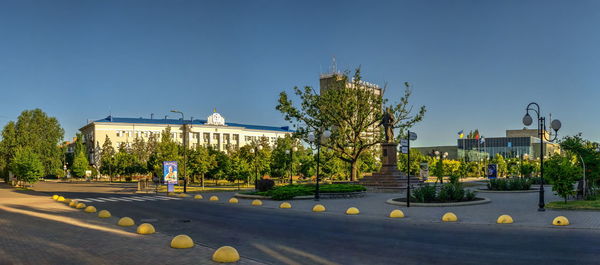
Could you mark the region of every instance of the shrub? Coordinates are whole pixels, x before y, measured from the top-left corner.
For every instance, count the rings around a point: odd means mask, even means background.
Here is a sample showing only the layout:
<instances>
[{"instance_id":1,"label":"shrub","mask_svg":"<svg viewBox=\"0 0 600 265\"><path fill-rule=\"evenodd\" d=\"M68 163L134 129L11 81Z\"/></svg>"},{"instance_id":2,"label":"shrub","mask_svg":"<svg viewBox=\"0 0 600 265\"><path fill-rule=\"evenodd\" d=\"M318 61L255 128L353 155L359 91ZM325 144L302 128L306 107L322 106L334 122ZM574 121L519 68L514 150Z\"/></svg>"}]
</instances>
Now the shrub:
<instances>
[{"instance_id":1,"label":"shrub","mask_svg":"<svg viewBox=\"0 0 600 265\"><path fill-rule=\"evenodd\" d=\"M507 191L508 190L529 190L532 184L532 180L525 178L509 178L505 179L489 179L487 186L489 190Z\"/></svg>"},{"instance_id":2,"label":"shrub","mask_svg":"<svg viewBox=\"0 0 600 265\"><path fill-rule=\"evenodd\" d=\"M249 194L268 196L275 200L287 200L292 199L297 196L303 196L314 195L316 189L315 185L309 184L311 185L296 185L276 186L269 190L256 192L246 193ZM363 185L347 184L323 184L325 185L320 185L319 189L321 193L336 193L355 192L359 192L367 190Z\"/></svg>"},{"instance_id":3,"label":"shrub","mask_svg":"<svg viewBox=\"0 0 600 265\"><path fill-rule=\"evenodd\" d=\"M424 185L418 188L414 189L412 194L411 195L412 199L416 201L417 202L425 203L430 202L432 202L436 200L436 186L428 184L424 184Z\"/></svg>"},{"instance_id":4,"label":"shrub","mask_svg":"<svg viewBox=\"0 0 600 265\"><path fill-rule=\"evenodd\" d=\"M273 189L273 188L275 184L273 180L269 179L260 179L262 180L258 180L257 185L258 190L262 192L264 192Z\"/></svg>"},{"instance_id":5,"label":"shrub","mask_svg":"<svg viewBox=\"0 0 600 265\"><path fill-rule=\"evenodd\" d=\"M465 200L468 201L474 200L476 197L476 193L478 192L470 190L466 190L465 193Z\"/></svg>"},{"instance_id":6,"label":"shrub","mask_svg":"<svg viewBox=\"0 0 600 265\"><path fill-rule=\"evenodd\" d=\"M460 201L464 198L465 192L463 187L459 184L447 183L449 184L444 184L441 188L438 194L438 199L441 201Z\"/></svg>"}]
</instances>

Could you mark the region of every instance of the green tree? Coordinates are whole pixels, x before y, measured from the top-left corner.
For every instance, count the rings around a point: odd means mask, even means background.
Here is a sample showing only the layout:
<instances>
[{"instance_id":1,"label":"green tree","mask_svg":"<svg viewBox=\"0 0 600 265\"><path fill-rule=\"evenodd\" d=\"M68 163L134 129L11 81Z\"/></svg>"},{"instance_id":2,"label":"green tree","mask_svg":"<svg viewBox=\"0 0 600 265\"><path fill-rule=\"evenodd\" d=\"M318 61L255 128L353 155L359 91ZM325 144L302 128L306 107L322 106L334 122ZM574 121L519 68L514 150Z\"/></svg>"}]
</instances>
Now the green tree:
<instances>
[{"instance_id":1,"label":"green tree","mask_svg":"<svg viewBox=\"0 0 600 265\"><path fill-rule=\"evenodd\" d=\"M0 172L4 178L6 183L9 181L8 176L9 176L8 171L10 170L9 166L12 162L16 151L18 147L17 140L17 134L15 126L15 122L11 121L6 124L2 131L2 141L0 141L0 158L2 167Z\"/></svg>"},{"instance_id":2,"label":"green tree","mask_svg":"<svg viewBox=\"0 0 600 265\"><path fill-rule=\"evenodd\" d=\"M64 131L56 118L50 117L40 109L34 109L32 110L26 110L21 113L16 122L10 122L4 127L2 135L3 137L1 145L2 159L4 159L6 164L10 164L14 154L18 148L28 148L37 155L44 168L43 175L59 175L62 170L62 162L63 154L59 145L64 137Z\"/></svg>"},{"instance_id":3,"label":"green tree","mask_svg":"<svg viewBox=\"0 0 600 265\"><path fill-rule=\"evenodd\" d=\"M110 176L110 180L111 182L114 175L113 167L114 169L114 157L116 153L113 147L112 142L108 136L109 135L106 135L105 140L102 146L100 154L101 158L100 159L100 173L105 175L109 175Z\"/></svg>"},{"instance_id":4,"label":"green tree","mask_svg":"<svg viewBox=\"0 0 600 265\"><path fill-rule=\"evenodd\" d=\"M600 186L600 153L596 151L598 144L589 140L584 139L581 133L576 134L576 135L564 137L560 142L561 149L572 153L573 154L578 156L576 163L583 167L579 156L585 164L586 175L585 174L588 191L591 186ZM589 194L587 191L586 194Z\"/></svg>"},{"instance_id":5,"label":"green tree","mask_svg":"<svg viewBox=\"0 0 600 265\"><path fill-rule=\"evenodd\" d=\"M497 172L499 177L501 177L506 176L507 172L507 164L504 158L501 154L496 154L494 158L491 161L492 164L497 164Z\"/></svg>"},{"instance_id":6,"label":"green tree","mask_svg":"<svg viewBox=\"0 0 600 265\"><path fill-rule=\"evenodd\" d=\"M437 177L436 184L439 180L440 183L443 183L443 178L446 172L443 170L445 169L444 166L443 159L440 159L434 158L434 166L432 170L432 175L436 176Z\"/></svg>"},{"instance_id":7,"label":"green tree","mask_svg":"<svg viewBox=\"0 0 600 265\"><path fill-rule=\"evenodd\" d=\"M353 80L349 78L348 73L336 75L336 80L331 83L331 87L318 93L311 87L300 88L294 87L294 92L301 100L299 107L295 106L285 91L280 93L276 109L283 113L286 120L294 124L297 129L295 135L301 139L308 141L310 133L316 133L318 138L324 128L332 129L331 138L322 145L327 149L331 149L338 158L350 164L352 181L356 180L359 175L359 161L362 154L385 140L383 133L378 127L383 117L383 108L388 103L383 95L377 95L370 89L365 89L361 80L360 69L356 69ZM395 118L394 127L400 129L399 138L407 129L423 119L425 107L421 107L417 114L412 115L412 108L408 103L411 91L407 83L404 94L399 103L389 106Z\"/></svg>"},{"instance_id":8,"label":"green tree","mask_svg":"<svg viewBox=\"0 0 600 265\"><path fill-rule=\"evenodd\" d=\"M416 175L418 176L420 172L420 163L428 161L427 160L427 158L416 149L411 148L410 152L411 175ZM403 172L407 172L407 163L408 155L406 154L399 153L398 156L398 169Z\"/></svg>"},{"instance_id":9,"label":"green tree","mask_svg":"<svg viewBox=\"0 0 600 265\"><path fill-rule=\"evenodd\" d=\"M163 161L178 161L179 165L182 160L179 154L179 147L177 143L175 143L171 137L171 128L167 127L161 134L161 141L156 144L156 148L154 152L150 155L148 160L147 167L148 171L152 172L156 176L162 176L163 168Z\"/></svg>"},{"instance_id":10,"label":"green tree","mask_svg":"<svg viewBox=\"0 0 600 265\"><path fill-rule=\"evenodd\" d=\"M11 170L16 176L18 180L28 183L33 183L37 182L39 178L43 177L44 167L38 155L29 147L20 147L16 149L14 158L12 161L10 166Z\"/></svg>"},{"instance_id":11,"label":"green tree","mask_svg":"<svg viewBox=\"0 0 600 265\"><path fill-rule=\"evenodd\" d=\"M549 180L552 185L552 190L556 192L559 196L563 197L566 203L568 196L576 194L573 186L574 182L581 176L581 168L578 167L576 163L576 158L571 154L567 154L566 156L556 155L552 156L549 160L544 163L544 178Z\"/></svg>"},{"instance_id":12,"label":"green tree","mask_svg":"<svg viewBox=\"0 0 600 265\"><path fill-rule=\"evenodd\" d=\"M229 168L233 165L230 158L227 154L223 152L213 148L208 148L209 154L213 155L215 158L216 165L209 170L206 175L209 178L215 180L215 183L217 183L219 179L225 179L231 171ZM247 183L249 184L249 179Z\"/></svg>"},{"instance_id":13,"label":"green tree","mask_svg":"<svg viewBox=\"0 0 600 265\"><path fill-rule=\"evenodd\" d=\"M216 156L214 153L209 152L208 148L203 146L198 146L197 148L192 150L188 151L188 164L187 168L191 176L193 176L194 183L198 175L200 178L201 185L204 186L204 178L207 173L217 165Z\"/></svg>"},{"instance_id":14,"label":"green tree","mask_svg":"<svg viewBox=\"0 0 600 265\"><path fill-rule=\"evenodd\" d=\"M87 158L83 150L80 150L75 156L73 163L71 166L71 170L75 176L80 177L84 177L89 167L89 163Z\"/></svg>"}]
</instances>

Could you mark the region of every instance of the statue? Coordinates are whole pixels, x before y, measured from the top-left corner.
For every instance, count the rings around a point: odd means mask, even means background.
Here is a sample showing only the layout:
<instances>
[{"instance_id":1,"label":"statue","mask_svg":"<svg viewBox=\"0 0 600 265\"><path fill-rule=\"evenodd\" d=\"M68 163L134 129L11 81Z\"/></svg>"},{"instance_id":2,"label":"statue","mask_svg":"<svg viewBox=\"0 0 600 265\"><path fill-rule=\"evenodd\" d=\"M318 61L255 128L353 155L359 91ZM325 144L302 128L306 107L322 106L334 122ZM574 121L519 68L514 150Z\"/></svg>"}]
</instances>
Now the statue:
<instances>
[{"instance_id":1,"label":"statue","mask_svg":"<svg viewBox=\"0 0 600 265\"><path fill-rule=\"evenodd\" d=\"M394 133L393 129L394 129L395 122L395 118L391 107L387 107L385 112L383 115L382 120L379 125L383 125L385 130L386 142L389 143L393 143L395 142Z\"/></svg>"}]
</instances>

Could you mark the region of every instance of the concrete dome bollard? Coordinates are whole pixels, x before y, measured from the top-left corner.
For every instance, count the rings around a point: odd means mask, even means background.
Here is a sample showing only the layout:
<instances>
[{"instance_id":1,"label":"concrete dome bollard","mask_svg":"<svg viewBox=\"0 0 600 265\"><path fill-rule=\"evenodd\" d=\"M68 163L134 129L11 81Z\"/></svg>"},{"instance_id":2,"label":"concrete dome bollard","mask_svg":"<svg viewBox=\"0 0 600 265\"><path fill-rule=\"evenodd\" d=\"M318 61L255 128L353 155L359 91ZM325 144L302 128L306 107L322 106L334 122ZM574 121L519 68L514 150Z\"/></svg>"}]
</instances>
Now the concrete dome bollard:
<instances>
[{"instance_id":1,"label":"concrete dome bollard","mask_svg":"<svg viewBox=\"0 0 600 265\"><path fill-rule=\"evenodd\" d=\"M219 200L218 196L212 196L208 199L211 201L218 201Z\"/></svg>"},{"instance_id":2,"label":"concrete dome bollard","mask_svg":"<svg viewBox=\"0 0 600 265\"><path fill-rule=\"evenodd\" d=\"M59 197L59 195L56 195L56 194L52 196L52 198L53 200L57 200Z\"/></svg>"},{"instance_id":3,"label":"concrete dome bollard","mask_svg":"<svg viewBox=\"0 0 600 265\"><path fill-rule=\"evenodd\" d=\"M137 228L136 232L139 234L144 234L142 235L148 234L152 234L156 232L154 227L152 224L146 223L140 224Z\"/></svg>"},{"instance_id":4,"label":"concrete dome bollard","mask_svg":"<svg viewBox=\"0 0 600 265\"><path fill-rule=\"evenodd\" d=\"M87 206L84 210L84 212L90 213L94 213L98 210L93 206Z\"/></svg>"},{"instance_id":5,"label":"concrete dome bollard","mask_svg":"<svg viewBox=\"0 0 600 265\"><path fill-rule=\"evenodd\" d=\"M234 204L238 203L239 202L237 198L230 198L228 202Z\"/></svg>"},{"instance_id":6,"label":"concrete dome bollard","mask_svg":"<svg viewBox=\"0 0 600 265\"><path fill-rule=\"evenodd\" d=\"M315 205L314 205L312 209L313 212L325 212L326 210L326 209L323 205L319 204Z\"/></svg>"},{"instance_id":7,"label":"concrete dome bollard","mask_svg":"<svg viewBox=\"0 0 600 265\"><path fill-rule=\"evenodd\" d=\"M347 209L346 212L347 215L358 215L360 212L358 208L355 207L351 207Z\"/></svg>"},{"instance_id":8,"label":"concrete dome bollard","mask_svg":"<svg viewBox=\"0 0 600 265\"><path fill-rule=\"evenodd\" d=\"M404 218L405 216L403 212L404 211L402 211L398 209L394 209L396 210L391 211L389 215L390 218Z\"/></svg>"},{"instance_id":9,"label":"concrete dome bollard","mask_svg":"<svg viewBox=\"0 0 600 265\"><path fill-rule=\"evenodd\" d=\"M64 200L66 199L62 196L59 196L57 199L57 201L62 202L66 201Z\"/></svg>"},{"instance_id":10,"label":"concrete dome bollard","mask_svg":"<svg viewBox=\"0 0 600 265\"><path fill-rule=\"evenodd\" d=\"M263 204L261 200L255 199L257 200L253 200L252 203L253 206L262 206Z\"/></svg>"},{"instance_id":11,"label":"concrete dome bollard","mask_svg":"<svg viewBox=\"0 0 600 265\"><path fill-rule=\"evenodd\" d=\"M181 193L176 196L180 198L184 198L188 197L188 195L184 193Z\"/></svg>"},{"instance_id":12,"label":"concrete dome bollard","mask_svg":"<svg viewBox=\"0 0 600 265\"><path fill-rule=\"evenodd\" d=\"M117 225L122 226L131 226L135 225L135 223L133 219L129 217L124 217L120 218L117 224Z\"/></svg>"},{"instance_id":13,"label":"concrete dome bollard","mask_svg":"<svg viewBox=\"0 0 600 265\"><path fill-rule=\"evenodd\" d=\"M563 216L559 216L555 218L554 219L552 223L552 224L556 226L566 226L570 224L569 220L565 217Z\"/></svg>"},{"instance_id":14,"label":"concrete dome bollard","mask_svg":"<svg viewBox=\"0 0 600 265\"><path fill-rule=\"evenodd\" d=\"M191 248L194 246L194 242L193 241L189 236L185 235L181 234L183 235L179 235L173 238L171 242L171 247L174 248L182 249L185 248Z\"/></svg>"},{"instance_id":15,"label":"concrete dome bollard","mask_svg":"<svg viewBox=\"0 0 600 265\"><path fill-rule=\"evenodd\" d=\"M213 255L212 258L213 261L221 263L231 263L236 262L240 260L240 256L236 249L230 246L223 246L216 250Z\"/></svg>"},{"instance_id":16,"label":"concrete dome bollard","mask_svg":"<svg viewBox=\"0 0 600 265\"><path fill-rule=\"evenodd\" d=\"M73 200L69 202L69 206L75 208L76 207L78 202L74 200Z\"/></svg>"},{"instance_id":17,"label":"concrete dome bollard","mask_svg":"<svg viewBox=\"0 0 600 265\"><path fill-rule=\"evenodd\" d=\"M107 210L102 210L98 212L98 217L101 218L107 218L111 217L111 213Z\"/></svg>"},{"instance_id":18,"label":"concrete dome bollard","mask_svg":"<svg viewBox=\"0 0 600 265\"><path fill-rule=\"evenodd\" d=\"M201 195L196 195L195 194L194 199L203 199L203 196Z\"/></svg>"},{"instance_id":19,"label":"concrete dome bollard","mask_svg":"<svg viewBox=\"0 0 600 265\"><path fill-rule=\"evenodd\" d=\"M68 205L69 205L72 200L70 199L65 199L67 198L63 199L63 201L62 202Z\"/></svg>"},{"instance_id":20,"label":"concrete dome bollard","mask_svg":"<svg viewBox=\"0 0 600 265\"><path fill-rule=\"evenodd\" d=\"M444 222L454 222L458 221L458 220L457 216L453 213L452 212L448 212L443 215L442 220Z\"/></svg>"},{"instance_id":21,"label":"concrete dome bollard","mask_svg":"<svg viewBox=\"0 0 600 265\"><path fill-rule=\"evenodd\" d=\"M284 202L280 204L279 208L286 209L292 208L291 204L288 202Z\"/></svg>"},{"instance_id":22,"label":"concrete dome bollard","mask_svg":"<svg viewBox=\"0 0 600 265\"><path fill-rule=\"evenodd\" d=\"M87 206L83 203L77 203L76 207L74 208L79 209L87 208L85 207Z\"/></svg>"},{"instance_id":23,"label":"concrete dome bollard","mask_svg":"<svg viewBox=\"0 0 600 265\"><path fill-rule=\"evenodd\" d=\"M513 222L513 218L509 215L502 215L498 217L497 222L499 224L512 224Z\"/></svg>"}]
</instances>

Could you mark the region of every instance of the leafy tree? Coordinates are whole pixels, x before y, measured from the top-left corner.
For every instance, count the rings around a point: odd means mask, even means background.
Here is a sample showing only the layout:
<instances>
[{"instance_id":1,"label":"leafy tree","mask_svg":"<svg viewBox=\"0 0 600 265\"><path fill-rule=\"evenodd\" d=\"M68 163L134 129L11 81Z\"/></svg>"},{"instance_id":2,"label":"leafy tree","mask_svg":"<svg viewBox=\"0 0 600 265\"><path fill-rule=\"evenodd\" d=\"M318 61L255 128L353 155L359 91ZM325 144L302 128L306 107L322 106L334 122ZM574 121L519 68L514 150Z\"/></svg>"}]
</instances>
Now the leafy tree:
<instances>
[{"instance_id":1,"label":"leafy tree","mask_svg":"<svg viewBox=\"0 0 600 265\"><path fill-rule=\"evenodd\" d=\"M102 146L100 154L101 158L100 159L100 173L111 176L110 177L111 182L114 174L113 168L115 167L114 162L114 157L116 153L113 147L112 142L108 136L109 135L106 135L105 140Z\"/></svg>"},{"instance_id":2,"label":"leafy tree","mask_svg":"<svg viewBox=\"0 0 600 265\"><path fill-rule=\"evenodd\" d=\"M410 152L411 166L411 175L418 175L420 171L420 163L428 161L427 160L427 158L417 150L411 148ZM407 162L408 156L409 155L400 153L399 155L398 153L398 166L399 170L403 172L407 172Z\"/></svg>"},{"instance_id":3,"label":"leafy tree","mask_svg":"<svg viewBox=\"0 0 600 265\"><path fill-rule=\"evenodd\" d=\"M150 155L147 163L147 167L148 171L152 172L156 176L162 176L163 172L163 161L182 161L181 157L179 154L179 147L177 143L175 143L171 137L171 128L167 127L161 134L161 141L156 144L156 148L154 152Z\"/></svg>"},{"instance_id":4,"label":"leafy tree","mask_svg":"<svg viewBox=\"0 0 600 265\"><path fill-rule=\"evenodd\" d=\"M440 159L434 158L434 166L432 170L432 174L437 177L436 184L439 180L440 183L443 183L443 178L446 172L445 171L443 160L444 159Z\"/></svg>"},{"instance_id":5,"label":"leafy tree","mask_svg":"<svg viewBox=\"0 0 600 265\"><path fill-rule=\"evenodd\" d=\"M210 169L206 174L208 178L215 180L215 184L220 179L225 179L231 171L229 168L233 165L230 158L227 154L223 152L213 148L208 149L210 155L212 155L215 157L216 165ZM249 178L247 183L249 185Z\"/></svg>"},{"instance_id":6,"label":"leafy tree","mask_svg":"<svg viewBox=\"0 0 600 265\"><path fill-rule=\"evenodd\" d=\"M599 144L585 139L584 139L581 133L578 134L564 137L560 142L561 149L570 152L575 155L580 156L583 160L585 164L586 174L586 181L589 188L590 184L600 185L600 154L596 150ZM578 157L576 163L583 167L579 158Z\"/></svg>"},{"instance_id":7,"label":"leafy tree","mask_svg":"<svg viewBox=\"0 0 600 265\"><path fill-rule=\"evenodd\" d=\"M11 121L6 124L2 131L2 141L0 141L0 159L2 162L1 174L3 175L6 183L9 181L8 176L9 166L12 162L16 151L18 147L17 140L17 134L15 126L15 122Z\"/></svg>"},{"instance_id":8,"label":"leafy tree","mask_svg":"<svg viewBox=\"0 0 600 265\"><path fill-rule=\"evenodd\" d=\"M228 163L226 179L231 182L246 180L248 184L250 177L253 173L251 168L251 164L244 158L240 150L234 150L229 153L230 164Z\"/></svg>"},{"instance_id":9,"label":"leafy tree","mask_svg":"<svg viewBox=\"0 0 600 265\"><path fill-rule=\"evenodd\" d=\"M43 164L38 155L29 147L20 147L16 149L14 158L11 163L10 167L12 172L15 174L18 180L28 183L34 183L43 176L44 168Z\"/></svg>"},{"instance_id":10,"label":"leafy tree","mask_svg":"<svg viewBox=\"0 0 600 265\"><path fill-rule=\"evenodd\" d=\"M63 154L60 149L59 144L63 138L64 132L57 119L49 116L40 109L35 109L31 110L26 110L21 113L16 122L9 122L4 128L2 134L3 137L0 145L1 153L6 165L10 164L18 148L28 148L37 155L43 166L43 175L58 175L62 170L62 160Z\"/></svg>"},{"instance_id":11,"label":"leafy tree","mask_svg":"<svg viewBox=\"0 0 600 265\"><path fill-rule=\"evenodd\" d=\"M559 196L563 197L566 203L568 196L576 194L573 186L574 182L581 176L581 168L578 167L576 163L576 158L571 154L567 154L567 156L556 155L552 156L549 160L544 163L544 177L550 180L552 184L552 190L556 192Z\"/></svg>"},{"instance_id":12,"label":"leafy tree","mask_svg":"<svg viewBox=\"0 0 600 265\"><path fill-rule=\"evenodd\" d=\"M520 164L519 169L519 173L524 177L531 177L535 171L536 167L533 161L522 161Z\"/></svg>"},{"instance_id":13,"label":"leafy tree","mask_svg":"<svg viewBox=\"0 0 600 265\"><path fill-rule=\"evenodd\" d=\"M382 108L386 105L387 101L382 95L377 95L370 89L366 89L361 81L360 69L356 69L353 80L349 78L348 73L336 75L336 80L329 89L325 89L318 94L312 87L299 88L294 86L294 93L301 99L300 107L295 106L286 93L281 91L276 109L283 113L286 120L293 123L297 130L295 135L301 139L308 141L309 133L315 133L318 138L324 128L332 129L332 134L329 140L322 145L327 149L331 149L338 158L350 164L352 181L356 180L359 174L359 161L362 154L385 140L384 136L378 128L383 116ZM407 103L412 92L407 84L404 95L398 104L389 106L395 118L394 127L400 129L399 138L405 130L422 120L425 112L425 106L421 107L416 115L411 115L412 107Z\"/></svg>"},{"instance_id":14,"label":"leafy tree","mask_svg":"<svg viewBox=\"0 0 600 265\"><path fill-rule=\"evenodd\" d=\"M496 154L494 158L490 161L492 162L490 163L497 164L497 172L499 177L506 176L507 170L507 164L504 158L501 154Z\"/></svg>"},{"instance_id":15,"label":"leafy tree","mask_svg":"<svg viewBox=\"0 0 600 265\"><path fill-rule=\"evenodd\" d=\"M80 149L78 153L76 153L73 163L71 166L71 171L78 177L84 177L89 167L89 163L87 158L84 152L84 150Z\"/></svg>"},{"instance_id":16,"label":"leafy tree","mask_svg":"<svg viewBox=\"0 0 600 265\"><path fill-rule=\"evenodd\" d=\"M292 156L296 155L298 154L290 154L292 151L292 147L295 143L295 139L288 135L284 136L286 137L277 138L275 146L272 151L270 164L271 172L271 176L279 178L284 177L288 177L290 173L292 163L297 164L298 157L294 157L292 162Z\"/></svg>"},{"instance_id":17,"label":"leafy tree","mask_svg":"<svg viewBox=\"0 0 600 265\"><path fill-rule=\"evenodd\" d=\"M205 175L212 169L217 166L216 155L213 153L209 152L208 148L203 146L198 146L197 148L188 151L188 164L187 168L190 174L190 175L194 176L193 181L197 175L198 177L199 175L202 186L204 186L204 179Z\"/></svg>"}]
</instances>

